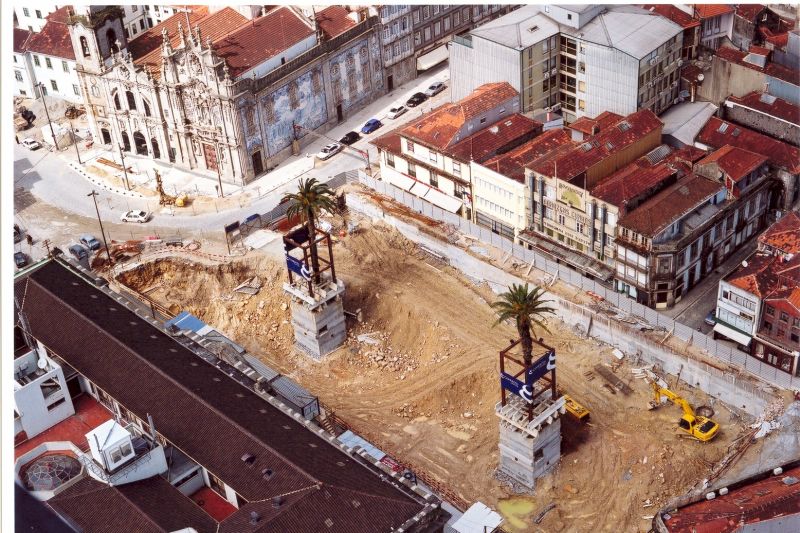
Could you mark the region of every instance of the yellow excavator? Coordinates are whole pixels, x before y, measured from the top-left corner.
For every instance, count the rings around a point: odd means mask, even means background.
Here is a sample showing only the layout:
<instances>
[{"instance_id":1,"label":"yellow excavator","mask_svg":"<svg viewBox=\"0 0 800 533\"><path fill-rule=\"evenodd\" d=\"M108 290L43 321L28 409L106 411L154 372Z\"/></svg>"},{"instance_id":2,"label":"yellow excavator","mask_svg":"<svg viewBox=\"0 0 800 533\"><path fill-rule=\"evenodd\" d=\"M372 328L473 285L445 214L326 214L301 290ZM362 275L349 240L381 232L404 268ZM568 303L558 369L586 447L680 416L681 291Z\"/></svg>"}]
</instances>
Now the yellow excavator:
<instances>
[{"instance_id":1,"label":"yellow excavator","mask_svg":"<svg viewBox=\"0 0 800 533\"><path fill-rule=\"evenodd\" d=\"M661 397L664 396L674 404L682 408L683 414L679 422L679 429L688 435L702 442L706 442L712 440L716 435L719 429L719 424L707 417L696 414L690 404L684 399L668 389L661 387L657 381L652 381L651 384L655 395L655 399L649 403L650 409L655 409L661 405Z\"/></svg>"}]
</instances>

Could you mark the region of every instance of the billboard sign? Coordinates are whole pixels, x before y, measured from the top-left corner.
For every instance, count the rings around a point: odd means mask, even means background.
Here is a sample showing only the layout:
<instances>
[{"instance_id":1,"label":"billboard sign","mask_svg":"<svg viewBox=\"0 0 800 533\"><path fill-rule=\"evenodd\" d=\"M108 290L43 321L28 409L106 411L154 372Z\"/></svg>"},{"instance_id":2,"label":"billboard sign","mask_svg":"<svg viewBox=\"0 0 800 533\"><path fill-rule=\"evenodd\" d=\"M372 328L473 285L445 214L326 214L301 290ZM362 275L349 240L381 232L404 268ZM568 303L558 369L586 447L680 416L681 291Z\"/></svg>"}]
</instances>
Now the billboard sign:
<instances>
[{"instance_id":1,"label":"billboard sign","mask_svg":"<svg viewBox=\"0 0 800 533\"><path fill-rule=\"evenodd\" d=\"M225 226L224 229L226 234L232 233L233 232L240 228L240 223L241 222L237 221L235 222Z\"/></svg>"},{"instance_id":2,"label":"billboard sign","mask_svg":"<svg viewBox=\"0 0 800 533\"><path fill-rule=\"evenodd\" d=\"M532 403L533 392L532 387L526 384L507 373L501 372L500 380L502 388L520 397L528 403Z\"/></svg>"},{"instance_id":3,"label":"billboard sign","mask_svg":"<svg viewBox=\"0 0 800 533\"><path fill-rule=\"evenodd\" d=\"M555 350L550 350L539 359L532 364L527 370L525 383L532 388L533 383L542 377L548 372L556 369L555 356Z\"/></svg>"},{"instance_id":4,"label":"billboard sign","mask_svg":"<svg viewBox=\"0 0 800 533\"><path fill-rule=\"evenodd\" d=\"M290 271L297 274L307 281L311 280L311 271L307 269L304 263L299 259L294 257L287 254L286 257L287 266Z\"/></svg>"}]
</instances>

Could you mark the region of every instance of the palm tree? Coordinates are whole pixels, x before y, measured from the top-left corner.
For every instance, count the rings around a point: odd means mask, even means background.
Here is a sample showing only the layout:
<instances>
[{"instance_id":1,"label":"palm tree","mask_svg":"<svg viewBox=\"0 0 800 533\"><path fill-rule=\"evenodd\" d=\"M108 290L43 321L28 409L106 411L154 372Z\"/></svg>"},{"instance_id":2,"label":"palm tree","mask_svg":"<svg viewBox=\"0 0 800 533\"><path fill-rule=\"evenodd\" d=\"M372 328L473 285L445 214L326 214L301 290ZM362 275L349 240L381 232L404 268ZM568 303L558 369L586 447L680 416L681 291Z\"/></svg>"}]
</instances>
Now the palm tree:
<instances>
[{"instance_id":1,"label":"palm tree","mask_svg":"<svg viewBox=\"0 0 800 533\"><path fill-rule=\"evenodd\" d=\"M299 180L298 192L294 193L286 193L281 201L291 201L286 213L289 218L299 215L307 226L309 238L314 283L319 283L320 279L319 270L319 263L315 232L316 228L316 221L322 212L334 213L337 209L336 199L334 193L327 184L318 182L316 178L308 178Z\"/></svg>"},{"instance_id":2,"label":"palm tree","mask_svg":"<svg viewBox=\"0 0 800 533\"><path fill-rule=\"evenodd\" d=\"M531 291L527 283L523 285L512 284L508 291L499 295L499 299L490 305L500 314L494 326L509 319L514 319L521 340L524 362L527 369L532 363L533 351L531 331L535 325L549 332L543 321L545 314L555 314L555 309L546 305L553 300L542 300L545 292L541 287L535 287Z\"/></svg>"}]
</instances>

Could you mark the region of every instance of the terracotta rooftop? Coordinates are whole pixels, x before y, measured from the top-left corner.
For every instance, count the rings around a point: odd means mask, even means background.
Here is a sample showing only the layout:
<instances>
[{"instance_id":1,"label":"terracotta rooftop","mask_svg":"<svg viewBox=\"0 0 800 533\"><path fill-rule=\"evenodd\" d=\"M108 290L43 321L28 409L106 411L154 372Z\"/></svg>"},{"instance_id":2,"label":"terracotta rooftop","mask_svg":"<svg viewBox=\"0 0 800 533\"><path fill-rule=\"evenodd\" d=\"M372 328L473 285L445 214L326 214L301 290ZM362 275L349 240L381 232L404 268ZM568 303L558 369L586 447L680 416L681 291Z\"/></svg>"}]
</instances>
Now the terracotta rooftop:
<instances>
[{"instance_id":1,"label":"terracotta rooftop","mask_svg":"<svg viewBox=\"0 0 800 533\"><path fill-rule=\"evenodd\" d=\"M726 4L694 4L695 15L701 19L709 18L734 12L734 7Z\"/></svg>"},{"instance_id":2,"label":"terracotta rooftop","mask_svg":"<svg viewBox=\"0 0 800 533\"><path fill-rule=\"evenodd\" d=\"M28 42L29 40L34 34L28 30L20 28L15 27L13 35L13 53L23 53L26 51Z\"/></svg>"},{"instance_id":3,"label":"terracotta rooftop","mask_svg":"<svg viewBox=\"0 0 800 533\"><path fill-rule=\"evenodd\" d=\"M254 68L265 61L278 55L303 40L315 34L314 29L298 14L287 6L272 11L265 16L254 19L214 43L215 50L219 57L225 59L229 67L231 77L234 78Z\"/></svg>"},{"instance_id":4,"label":"terracotta rooftop","mask_svg":"<svg viewBox=\"0 0 800 533\"><path fill-rule=\"evenodd\" d=\"M776 290L786 287L794 287L800 285L800 256L796 256L789 261L785 261L779 256L756 253L752 255L745 261L747 265L742 264L724 278L728 283L761 299L770 295Z\"/></svg>"},{"instance_id":5,"label":"terracotta rooftop","mask_svg":"<svg viewBox=\"0 0 800 533\"><path fill-rule=\"evenodd\" d=\"M342 6L333 5L324 9L316 14L316 20L318 25L325 35L327 39L333 38L343 33L356 25L355 21L349 17L349 11Z\"/></svg>"},{"instance_id":6,"label":"terracotta rooftop","mask_svg":"<svg viewBox=\"0 0 800 533\"><path fill-rule=\"evenodd\" d=\"M795 315L800 315L800 286L793 286L774 290L765 300L765 303L769 303L770 305L779 309ZM760 334L766 334L771 337L777 332L759 331Z\"/></svg>"},{"instance_id":7,"label":"terracotta rooftop","mask_svg":"<svg viewBox=\"0 0 800 533\"><path fill-rule=\"evenodd\" d=\"M566 130L559 128L546 131L537 137L503 154L497 156L484 162L484 166L502 175L521 183L525 183L525 166L560 146L572 144L571 137Z\"/></svg>"},{"instance_id":8,"label":"terracotta rooftop","mask_svg":"<svg viewBox=\"0 0 800 533\"><path fill-rule=\"evenodd\" d=\"M600 131L610 125L612 125L625 117L609 111L604 111L595 118L581 117L572 123L568 125L568 128L579 131L587 135L591 135L594 134L594 129Z\"/></svg>"},{"instance_id":9,"label":"terracotta rooftop","mask_svg":"<svg viewBox=\"0 0 800 533\"><path fill-rule=\"evenodd\" d=\"M529 166L536 172L549 176L553 176L557 168L558 178L569 180L578 176L596 164L628 146L637 142L643 137L656 130L662 128L663 124L651 110L642 110L613 121L613 125L603 126L598 134L588 139L569 150L562 153L552 160L543 160Z\"/></svg>"},{"instance_id":10,"label":"terracotta rooftop","mask_svg":"<svg viewBox=\"0 0 800 533\"><path fill-rule=\"evenodd\" d=\"M446 104L410 123L401 130L401 135L441 150L456 143L462 139L458 135L465 123L489 111L502 103L518 96L518 92L507 82L485 84L477 88L468 96L458 102Z\"/></svg>"},{"instance_id":11,"label":"terracotta rooftop","mask_svg":"<svg viewBox=\"0 0 800 533\"><path fill-rule=\"evenodd\" d=\"M219 44L216 40L241 27L248 19L228 6L219 11L201 18L192 23L192 32L199 26L202 39L212 38L215 50ZM160 44L159 46L143 56L138 58L134 57L134 63L142 67L148 66L154 78L160 78L162 62ZM180 24L188 39L188 33L182 22L185 18L185 13L177 13L161 24L173 21L176 29L174 33L168 31L169 38L173 47L178 47L180 43L180 37L177 29ZM152 32L161 25L151 28L147 33ZM159 29L159 39L163 40Z\"/></svg>"},{"instance_id":12,"label":"terracotta rooftop","mask_svg":"<svg viewBox=\"0 0 800 533\"><path fill-rule=\"evenodd\" d=\"M750 53L727 47L721 47L716 52L716 56L726 61L738 64L750 69L765 73L768 76L776 78L794 85L800 85L800 75L797 70L794 70L769 60L764 67L745 61L745 57Z\"/></svg>"},{"instance_id":13,"label":"terracotta rooftop","mask_svg":"<svg viewBox=\"0 0 800 533\"><path fill-rule=\"evenodd\" d=\"M402 152L400 131L403 126L386 133L370 142L381 150L387 151L396 155L398 155Z\"/></svg>"},{"instance_id":14,"label":"terracotta rooftop","mask_svg":"<svg viewBox=\"0 0 800 533\"><path fill-rule=\"evenodd\" d=\"M704 204L715 195L725 189L722 184L698 175L690 174L648 200L620 219L618 225L646 237L653 237L675 222Z\"/></svg>"},{"instance_id":15,"label":"terracotta rooftop","mask_svg":"<svg viewBox=\"0 0 800 533\"><path fill-rule=\"evenodd\" d=\"M513 114L474 134L465 138L444 151L448 155L462 162L468 162L472 160L480 163L494 156L499 152L511 145L515 146L530 139L542 130L542 123L519 114Z\"/></svg>"},{"instance_id":16,"label":"terracotta rooftop","mask_svg":"<svg viewBox=\"0 0 800 533\"><path fill-rule=\"evenodd\" d=\"M767 157L770 164L781 168L793 174L800 174L800 148L796 147L746 128L712 116L697 136L696 141L716 149L726 145L736 146Z\"/></svg>"},{"instance_id":17,"label":"terracotta rooftop","mask_svg":"<svg viewBox=\"0 0 800 533\"><path fill-rule=\"evenodd\" d=\"M779 49L784 49L788 45L789 33L788 31L781 32L777 33L773 33L770 29L765 26L760 26L759 30L762 35L764 40L768 42Z\"/></svg>"},{"instance_id":18,"label":"terracotta rooftop","mask_svg":"<svg viewBox=\"0 0 800 533\"><path fill-rule=\"evenodd\" d=\"M31 335L139 418L146 420L152 414L157 432L236 491L247 503L222 523L218 531L327 531L325 523L329 518L340 532L367 533L396 529L423 510L424 505L391 482L386 482L356 459L235 380L156 327L59 262L49 261L23 278L15 280L15 291L25 296L22 310L26 313ZM262 515L257 526L248 525L251 510ZM245 453L256 457L252 469L241 462ZM282 494L285 503L274 509L271 498ZM265 482L262 469L271 468L275 474ZM82 349L86 342L92 342L93 350Z\"/></svg>"},{"instance_id":19,"label":"terracotta rooftop","mask_svg":"<svg viewBox=\"0 0 800 533\"><path fill-rule=\"evenodd\" d=\"M60 22L61 15L54 16L56 13L65 14L68 6L64 6L55 12L51 14L40 32L33 34L28 42L27 49L29 52L56 57L69 60L76 60L68 27L64 22Z\"/></svg>"},{"instance_id":20,"label":"terracotta rooftop","mask_svg":"<svg viewBox=\"0 0 800 533\"><path fill-rule=\"evenodd\" d=\"M708 164L715 163L728 177L737 182L762 165L767 161L766 157L735 146L725 145L712 153L697 163L698 166L703 166Z\"/></svg>"},{"instance_id":21,"label":"terracotta rooftop","mask_svg":"<svg viewBox=\"0 0 800 533\"><path fill-rule=\"evenodd\" d=\"M685 29L695 27L700 25L700 21L674 5L666 4L648 4L641 6L645 9L656 13L667 18Z\"/></svg>"},{"instance_id":22,"label":"terracotta rooftop","mask_svg":"<svg viewBox=\"0 0 800 533\"><path fill-rule=\"evenodd\" d=\"M741 97L729 96L728 100L738 104L761 112L780 119L785 120L800 126L800 107L787 101L762 92L755 91Z\"/></svg>"},{"instance_id":23,"label":"terracotta rooftop","mask_svg":"<svg viewBox=\"0 0 800 533\"><path fill-rule=\"evenodd\" d=\"M758 239L759 243L777 250L785 254L800 254L800 214L795 211L791 211L783 216L760 235Z\"/></svg>"},{"instance_id":24,"label":"terracotta rooftop","mask_svg":"<svg viewBox=\"0 0 800 533\"><path fill-rule=\"evenodd\" d=\"M627 213L627 206L629 202L640 200L646 196L651 196L670 182L674 182L679 174L683 175L684 169L679 169L665 157L670 154L669 147L663 145L649 154L640 158L607 177L591 190L591 195L620 209L619 217ZM652 156L655 152L659 152L665 156L657 160Z\"/></svg>"},{"instance_id":25,"label":"terracotta rooftop","mask_svg":"<svg viewBox=\"0 0 800 533\"><path fill-rule=\"evenodd\" d=\"M797 503L800 499L800 483L787 483L787 481L800 478L800 468L787 469L782 475L773 476L735 488L731 488L726 495L718 495L712 500L703 499L660 515L668 533L730 533L740 531L748 525L762 523L770 524L781 517L798 514Z\"/></svg>"},{"instance_id":26,"label":"terracotta rooftop","mask_svg":"<svg viewBox=\"0 0 800 533\"><path fill-rule=\"evenodd\" d=\"M175 14L141 34L135 39L128 43L127 49L135 61L155 50L159 50L163 41L162 32L166 28L173 48L178 46L180 42L178 31L179 23L185 33L187 30L186 25L187 13L175 13ZM194 6L188 14L188 18L192 29L196 23L208 15L208 6Z\"/></svg>"},{"instance_id":27,"label":"terracotta rooftop","mask_svg":"<svg viewBox=\"0 0 800 533\"><path fill-rule=\"evenodd\" d=\"M765 6L760 4L749 4L741 3L736 6L735 14L738 16L743 18L750 22L757 22L756 19L757 15L762 12L765 8Z\"/></svg>"}]
</instances>

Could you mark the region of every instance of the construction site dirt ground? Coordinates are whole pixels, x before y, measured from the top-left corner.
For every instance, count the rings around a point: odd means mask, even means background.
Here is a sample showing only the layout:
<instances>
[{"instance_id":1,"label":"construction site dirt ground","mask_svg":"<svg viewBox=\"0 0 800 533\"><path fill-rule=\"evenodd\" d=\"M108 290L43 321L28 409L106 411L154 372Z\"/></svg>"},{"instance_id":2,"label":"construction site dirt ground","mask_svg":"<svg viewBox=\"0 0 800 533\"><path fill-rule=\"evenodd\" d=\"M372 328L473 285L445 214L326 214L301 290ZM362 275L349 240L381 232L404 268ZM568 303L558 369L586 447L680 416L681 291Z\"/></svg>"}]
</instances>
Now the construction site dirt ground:
<instances>
[{"instance_id":1,"label":"construction site dirt ground","mask_svg":"<svg viewBox=\"0 0 800 533\"><path fill-rule=\"evenodd\" d=\"M167 258L145 264L120 275L117 280L167 306L195 314L310 390L357 432L394 457L448 486L469 503L480 500L504 512L509 531L648 531L652 516L666 501L704 479L743 427L731 420L729 411L718 406L715 418L722 425L719 436L708 444L680 438L675 431L682 410L669 404L651 412L646 409L652 394L645 381L634 379L629 362L619 362L609 347L581 337L556 319L548 320L550 333L540 332L546 343L556 348L558 385L591 411L591 422L582 426L565 414L562 424L562 460L552 474L540 480L534 495L516 495L493 476L498 462L498 421L493 408L499 400L498 352L516 335L505 323L494 328L495 315L487 303L495 299L488 287L475 285L450 267L427 259L416 246L387 225L361 221L359 233L342 238L334 247L337 275L346 282L345 310L362 312L363 323L349 319L347 344L318 362L294 350L288 297L281 288L286 279L285 264L275 257L252 252L242 260L223 265L195 264L183 259ZM634 390L629 396L604 386L604 378L592 370L596 364L614 366L616 375ZM248 297L232 290L255 275L264 283L258 295ZM675 390L696 406L709 403L702 393L682 385ZM557 505L536 525L531 518L553 501Z\"/></svg>"}]
</instances>

